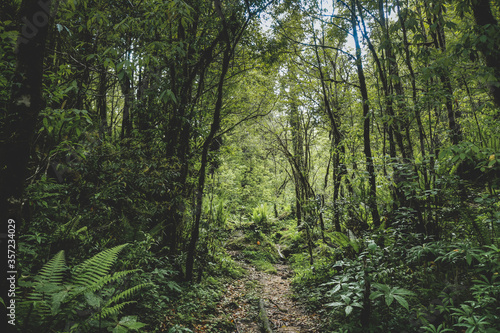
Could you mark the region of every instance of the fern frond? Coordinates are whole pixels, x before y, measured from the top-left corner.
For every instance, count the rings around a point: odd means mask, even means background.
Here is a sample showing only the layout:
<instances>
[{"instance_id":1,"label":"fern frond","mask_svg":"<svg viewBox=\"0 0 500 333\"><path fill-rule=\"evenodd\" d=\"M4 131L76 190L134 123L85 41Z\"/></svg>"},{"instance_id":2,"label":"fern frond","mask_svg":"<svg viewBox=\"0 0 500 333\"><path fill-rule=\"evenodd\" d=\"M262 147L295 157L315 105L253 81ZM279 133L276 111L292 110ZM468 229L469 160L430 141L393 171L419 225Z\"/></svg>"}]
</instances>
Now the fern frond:
<instances>
[{"instance_id":1,"label":"fern frond","mask_svg":"<svg viewBox=\"0 0 500 333\"><path fill-rule=\"evenodd\" d=\"M62 282L64 273L67 268L66 266L65 259L64 251L61 250L50 260L44 265L35 278L35 286L42 284L51 284L60 285Z\"/></svg>"},{"instance_id":2,"label":"fern frond","mask_svg":"<svg viewBox=\"0 0 500 333\"><path fill-rule=\"evenodd\" d=\"M70 235L75 232L76 228L81 220L81 216L77 216L72 219L66 223L61 225L56 229L54 233L54 237L57 239L65 239L72 236Z\"/></svg>"},{"instance_id":3,"label":"fern frond","mask_svg":"<svg viewBox=\"0 0 500 333\"><path fill-rule=\"evenodd\" d=\"M338 245L338 246L343 248L346 247L352 247L352 248L355 252L359 252L360 246L360 242L356 239L350 235L347 235L341 232L334 231L331 235L330 235L333 242Z\"/></svg>"},{"instance_id":4,"label":"fern frond","mask_svg":"<svg viewBox=\"0 0 500 333\"><path fill-rule=\"evenodd\" d=\"M340 247L346 247L350 245L350 240L348 236L343 233L335 231L332 235L331 233L332 240Z\"/></svg>"},{"instance_id":5,"label":"fern frond","mask_svg":"<svg viewBox=\"0 0 500 333\"><path fill-rule=\"evenodd\" d=\"M64 273L67 268L65 262L65 258L64 251L61 250L50 260L46 263L34 278L35 281L32 285L33 291L27 295L26 299L27 305L33 305L35 313L40 305L43 308L49 308L48 312L50 313L50 307L48 302L51 300L52 295L60 291L63 283ZM48 311L41 311L44 313Z\"/></svg>"},{"instance_id":6,"label":"fern frond","mask_svg":"<svg viewBox=\"0 0 500 333\"><path fill-rule=\"evenodd\" d=\"M105 319L111 316L116 316L122 311L125 306L131 304L136 303L136 301L127 301L115 305L111 307L107 307L102 310L101 312L97 313L93 316L95 318L94 319L99 317L99 315L101 319Z\"/></svg>"},{"instance_id":7,"label":"fern frond","mask_svg":"<svg viewBox=\"0 0 500 333\"><path fill-rule=\"evenodd\" d=\"M116 262L119 252L129 244L124 244L102 251L91 258L86 260L75 268L74 274L73 283L77 285L89 286L97 283L107 275L108 275L112 265Z\"/></svg>"},{"instance_id":8,"label":"fern frond","mask_svg":"<svg viewBox=\"0 0 500 333\"><path fill-rule=\"evenodd\" d=\"M133 269L135 270L130 270L117 272L112 275L107 275L103 277L99 280L92 284L87 285L85 289L90 291L95 292L101 289L107 284L121 280L126 276L132 273L139 271L139 269Z\"/></svg>"},{"instance_id":9,"label":"fern frond","mask_svg":"<svg viewBox=\"0 0 500 333\"><path fill-rule=\"evenodd\" d=\"M42 322L48 319L52 311L49 302L42 300L28 300L19 302L18 309L19 313L30 313L29 321Z\"/></svg>"},{"instance_id":10,"label":"fern frond","mask_svg":"<svg viewBox=\"0 0 500 333\"><path fill-rule=\"evenodd\" d=\"M127 289L111 298L107 303L105 306L106 307L110 306L111 304L120 302L120 301L128 299L141 290L148 287L154 285L151 283L144 283L135 286L131 288Z\"/></svg>"}]
</instances>

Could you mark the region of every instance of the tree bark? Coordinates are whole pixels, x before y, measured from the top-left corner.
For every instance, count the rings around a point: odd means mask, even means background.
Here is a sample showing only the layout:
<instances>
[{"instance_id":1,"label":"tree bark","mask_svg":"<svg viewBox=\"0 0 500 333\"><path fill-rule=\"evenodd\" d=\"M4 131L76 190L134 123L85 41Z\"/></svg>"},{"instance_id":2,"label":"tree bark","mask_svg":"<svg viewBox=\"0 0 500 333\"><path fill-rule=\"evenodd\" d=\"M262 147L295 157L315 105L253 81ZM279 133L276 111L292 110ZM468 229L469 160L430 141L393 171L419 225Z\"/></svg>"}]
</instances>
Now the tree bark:
<instances>
[{"instance_id":1,"label":"tree bark","mask_svg":"<svg viewBox=\"0 0 500 333\"><path fill-rule=\"evenodd\" d=\"M191 233L191 237L188 249L186 264L186 270L185 277L187 281L191 281L193 277L194 260L196 249L196 245L199 238L199 230L200 226L204 191L208 158L208 152L215 137L220 128L222 104L223 100L223 91L225 78L229 69L232 52L232 48L227 25L225 24L224 17L221 18L224 23L223 39L225 46L221 71L217 88L217 97L214 109L213 119L209 133L204 143L202 148L201 165L199 175L196 197L195 221Z\"/></svg>"},{"instance_id":2,"label":"tree bark","mask_svg":"<svg viewBox=\"0 0 500 333\"><path fill-rule=\"evenodd\" d=\"M15 225L17 231L21 227L22 217L21 211L22 205L22 195L24 190L33 136L36 131L38 116L43 107L42 92L43 67L46 41L48 32L51 1L25 0L21 3L20 17L23 23L18 40L16 67L8 109L2 120L0 138L0 155L3 162L0 166L0 221L1 229L0 240L2 253L7 253L7 237L8 225ZM6 279L4 276L1 283L2 297L6 301ZM2 274L6 274L7 270L15 270L15 266L8 269L4 269ZM2 262L7 263L4 258Z\"/></svg>"},{"instance_id":3,"label":"tree bark","mask_svg":"<svg viewBox=\"0 0 500 333\"><path fill-rule=\"evenodd\" d=\"M99 73L99 81L97 101L98 107L98 113L100 121L100 134L102 138L110 134L110 126L108 126L107 115L107 100L106 96L107 90L107 71L104 66L100 66Z\"/></svg>"},{"instance_id":4,"label":"tree bark","mask_svg":"<svg viewBox=\"0 0 500 333\"><path fill-rule=\"evenodd\" d=\"M370 191L369 189L368 203L371 211L374 226L377 228L380 226L380 216L378 210L376 199L376 185L375 172L370 142L370 111L368 94L361 56L361 50L357 30L356 9L355 0L351 0L351 21L353 32L353 37L355 44L356 54L355 61L358 75L360 92L362 97L363 117L363 131L364 151L366 162L366 166L368 174Z\"/></svg>"},{"instance_id":5,"label":"tree bark","mask_svg":"<svg viewBox=\"0 0 500 333\"><path fill-rule=\"evenodd\" d=\"M122 140L131 134L132 128L132 123L130 115L130 112L133 99L132 91L131 86L131 81L127 73L125 73L123 80L121 83L121 89L124 96L124 104L122 114L122 119L121 138Z\"/></svg>"},{"instance_id":6,"label":"tree bark","mask_svg":"<svg viewBox=\"0 0 500 333\"><path fill-rule=\"evenodd\" d=\"M500 29L498 22L492 14L491 5L489 0L477 0L475 1L471 1L472 10L476 23L479 42L478 47L484 57L487 67L491 68L497 81L496 84L489 84L489 88L495 103L500 109L500 37ZM480 36L487 36L486 41L482 42ZM500 116L500 112L496 112L495 117L497 120Z\"/></svg>"}]
</instances>

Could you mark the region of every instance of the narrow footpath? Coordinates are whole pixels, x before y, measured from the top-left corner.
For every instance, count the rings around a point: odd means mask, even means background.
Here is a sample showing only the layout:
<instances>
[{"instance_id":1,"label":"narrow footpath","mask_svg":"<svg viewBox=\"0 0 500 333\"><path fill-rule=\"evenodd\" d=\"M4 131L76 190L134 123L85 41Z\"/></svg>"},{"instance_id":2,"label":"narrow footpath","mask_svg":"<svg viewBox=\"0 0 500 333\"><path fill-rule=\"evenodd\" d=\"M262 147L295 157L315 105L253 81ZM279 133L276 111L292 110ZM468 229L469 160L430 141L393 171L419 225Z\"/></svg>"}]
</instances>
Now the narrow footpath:
<instances>
[{"instance_id":1,"label":"narrow footpath","mask_svg":"<svg viewBox=\"0 0 500 333\"><path fill-rule=\"evenodd\" d=\"M320 317L314 314L308 314L303 307L292 299L291 283L292 272L288 265L282 264L274 264L277 274L272 274L256 270L252 264L245 262L239 251L231 251L230 253L235 260L239 264L246 270L246 274L240 279L232 281L227 287L227 292L221 302L219 310L234 323L236 329L231 332L240 333L280 332L294 333L313 332L319 332ZM268 329L263 328L264 321L269 323Z\"/></svg>"}]
</instances>

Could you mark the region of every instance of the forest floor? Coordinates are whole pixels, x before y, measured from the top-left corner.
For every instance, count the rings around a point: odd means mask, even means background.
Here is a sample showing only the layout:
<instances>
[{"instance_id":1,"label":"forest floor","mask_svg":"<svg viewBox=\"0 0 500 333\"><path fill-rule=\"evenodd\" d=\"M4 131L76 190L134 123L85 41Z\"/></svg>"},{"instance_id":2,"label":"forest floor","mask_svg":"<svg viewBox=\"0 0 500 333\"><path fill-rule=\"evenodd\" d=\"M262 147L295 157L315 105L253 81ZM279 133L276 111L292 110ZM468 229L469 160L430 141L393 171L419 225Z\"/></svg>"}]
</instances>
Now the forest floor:
<instances>
[{"instance_id":1,"label":"forest floor","mask_svg":"<svg viewBox=\"0 0 500 333\"><path fill-rule=\"evenodd\" d=\"M234 280L226 285L227 290L218 307L221 313L235 325L234 333L253 333L262 332L262 320L259 314L260 310L259 303L262 298L271 329L275 332L297 333L302 332L319 332L320 319L318 315L309 313L292 297L291 280L293 273L290 267L283 263L274 264L277 273L270 273L259 270L245 259L240 251L229 251L234 260L245 269L245 274L242 278Z\"/></svg>"}]
</instances>

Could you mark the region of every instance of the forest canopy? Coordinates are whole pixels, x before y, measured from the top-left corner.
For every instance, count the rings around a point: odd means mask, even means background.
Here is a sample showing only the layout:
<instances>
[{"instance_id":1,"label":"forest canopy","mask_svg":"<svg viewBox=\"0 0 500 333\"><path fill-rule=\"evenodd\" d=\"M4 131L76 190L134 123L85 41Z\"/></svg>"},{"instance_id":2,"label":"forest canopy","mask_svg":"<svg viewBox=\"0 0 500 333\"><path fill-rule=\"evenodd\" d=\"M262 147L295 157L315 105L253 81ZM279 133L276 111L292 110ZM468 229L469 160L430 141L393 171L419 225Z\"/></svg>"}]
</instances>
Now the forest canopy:
<instances>
[{"instance_id":1,"label":"forest canopy","mask_svg":"<svg viewBox=\"0 0 500 333\"><path fill-rule=\"evenodd\" d=\"M128 332L233 332L239 329L232 319L210 319L228 281L242 276L234 250L265 271L282 259L294 270L293 293L310 311L321 314L321 332L500 332L500 9L498 1L480 0L301 0L6 0L0 4L0 219L5 266L1 297L11 328L26 332ZM14 318L8 316L12 302L16 304ZM12 274L17 289L8 286Z\"/></svg>"}]
</instances>

